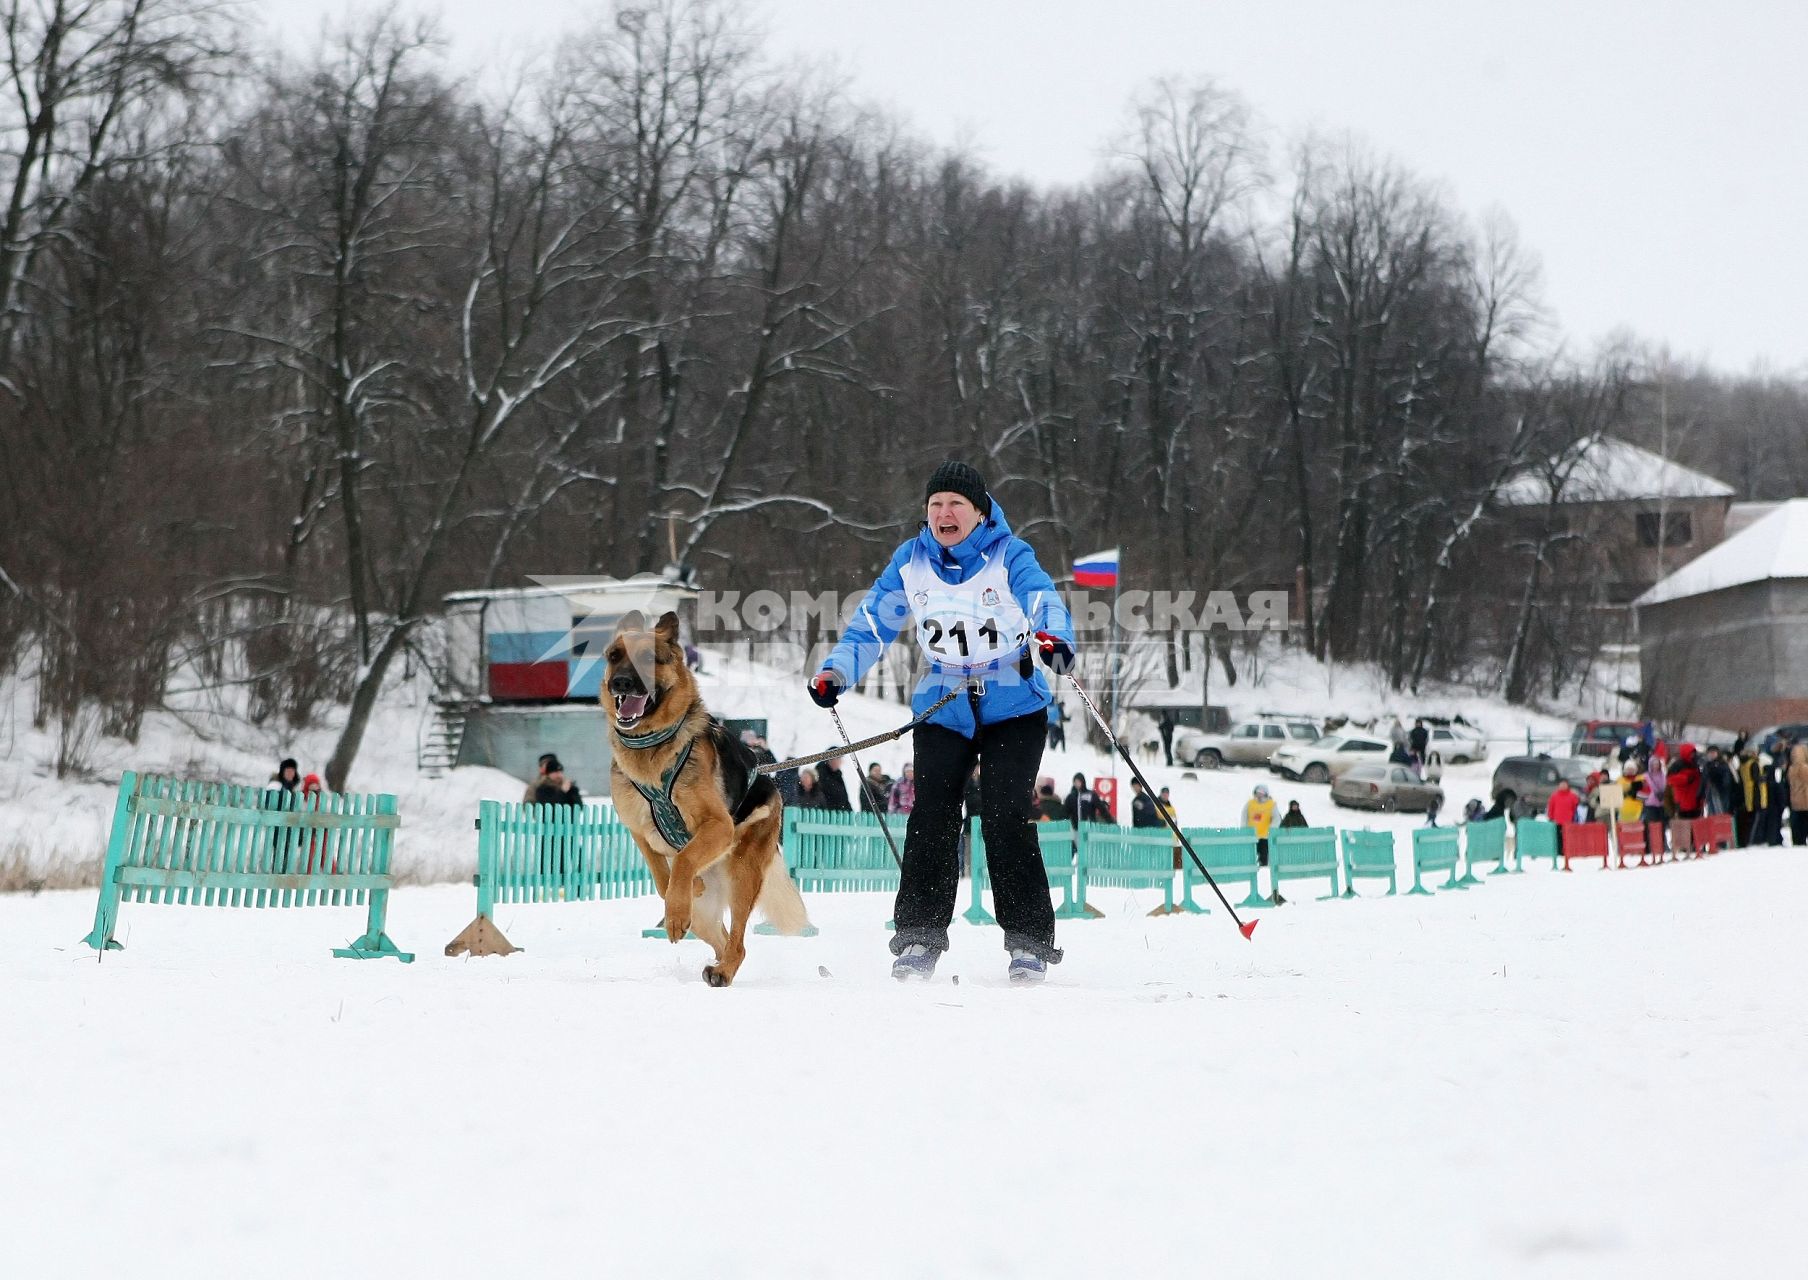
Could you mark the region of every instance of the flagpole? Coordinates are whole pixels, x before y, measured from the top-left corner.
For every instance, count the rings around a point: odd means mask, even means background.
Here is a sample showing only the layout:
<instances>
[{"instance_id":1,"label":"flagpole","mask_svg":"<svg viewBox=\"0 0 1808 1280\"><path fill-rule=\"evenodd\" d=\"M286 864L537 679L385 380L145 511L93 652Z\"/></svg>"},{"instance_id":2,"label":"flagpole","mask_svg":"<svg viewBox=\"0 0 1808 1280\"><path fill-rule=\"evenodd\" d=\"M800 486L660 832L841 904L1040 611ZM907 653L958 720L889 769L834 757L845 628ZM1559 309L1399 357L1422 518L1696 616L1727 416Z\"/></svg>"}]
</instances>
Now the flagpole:
<instances>
[{"instance_id":1,"label":"flagpole","mask_svg":"<svg viewBox=\"0 0 1808 1280\"><path fill-rule=\"evenodd\" d=\"M1122 572L1122 546L1113 549L1116 553L1116 563L1114 569L1111 617L1111 642L1109 648L1111 664L1111 700L1110 709L1111 731L1115 735L1118 729L1119 705L1119 676L1120 656L1118 652L1118 603Z\"/></svg>"}]
</instances>

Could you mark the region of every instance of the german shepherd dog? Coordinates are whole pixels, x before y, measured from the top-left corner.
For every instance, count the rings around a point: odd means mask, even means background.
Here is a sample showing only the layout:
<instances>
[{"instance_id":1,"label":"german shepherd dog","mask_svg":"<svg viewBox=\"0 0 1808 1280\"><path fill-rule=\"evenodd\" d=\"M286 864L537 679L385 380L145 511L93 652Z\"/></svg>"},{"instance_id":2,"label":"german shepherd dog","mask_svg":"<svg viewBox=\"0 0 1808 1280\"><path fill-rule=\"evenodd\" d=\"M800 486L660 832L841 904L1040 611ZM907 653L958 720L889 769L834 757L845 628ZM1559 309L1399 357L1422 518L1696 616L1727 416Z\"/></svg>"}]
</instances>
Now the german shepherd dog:
<instances>
[{"instance_id":1,"label":"german shepherd dog","mask_svg":"<svg viewBox=\"0 0 1808 1280\"><path fill-rule=\"evenodd\" d=\"M614 712L610 719L612 801L644 856L665 905L664 928L674 944L691 931L714 948L715 962L702 970L710 986L729 986L745 959L745 930L756 904L781 933L797 934L810 927L805 906L779 852L782 801L770 777L754 773L756 761L747 746L733 739L705 708L678 641L678 618L668 611L650 631L638 610L623 618L607 649L601 702Z\"/></svg>"}]
</instances>

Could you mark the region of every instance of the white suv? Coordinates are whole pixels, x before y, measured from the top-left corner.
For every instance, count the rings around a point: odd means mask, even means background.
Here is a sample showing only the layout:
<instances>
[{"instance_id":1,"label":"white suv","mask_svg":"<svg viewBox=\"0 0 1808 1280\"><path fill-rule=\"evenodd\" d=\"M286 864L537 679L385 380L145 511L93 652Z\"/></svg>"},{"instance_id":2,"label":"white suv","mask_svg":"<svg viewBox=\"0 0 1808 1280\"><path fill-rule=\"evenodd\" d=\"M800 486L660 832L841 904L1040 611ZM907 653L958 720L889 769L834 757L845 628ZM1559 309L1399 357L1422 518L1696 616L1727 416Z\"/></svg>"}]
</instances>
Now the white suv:
<instances>
[{"instance_id":1,"label":"white suv","mask_svg":"<svg viewBox=\"0 0 1808 1280\"><path fill-rule=\"evenodd\" d=\"M1224 734L1208 734L1196 729L1183 729L1174 736L1174 757L1178 763L1215 770L1225 764L1266 765L1277 750L1289 744L1301 744L1315 741L1319 736L1319 726L1303 718L1285 718L1264 716L1237 723Z\"/></svg>"},{"instance_id":2,"label":"white suv","mask_svg":"<svg viewBox=\"0 0 1808 1280\"><path fill-rule=\"evenodd\" d=\"M1455 724L1448 726L1429 726L1430 738L1427 749L1429 763L1463 764L1487 760L1488 745L1477 729Z\"/></svg>"},{"instance_id":3,"label":"white suv","mask_svg":"<svg viewBox=\"0 0 1808 1280\"><path fill-rule=\"evenodd\" d=\"M1270 760L1270 768L1289 778L1312 783L1331 782L1355 765L1385 763L1392 749L1386 740L1359 735L1331 735L1310 744L1290 744L1276 752Z\"/></svg>"}]
</instances>

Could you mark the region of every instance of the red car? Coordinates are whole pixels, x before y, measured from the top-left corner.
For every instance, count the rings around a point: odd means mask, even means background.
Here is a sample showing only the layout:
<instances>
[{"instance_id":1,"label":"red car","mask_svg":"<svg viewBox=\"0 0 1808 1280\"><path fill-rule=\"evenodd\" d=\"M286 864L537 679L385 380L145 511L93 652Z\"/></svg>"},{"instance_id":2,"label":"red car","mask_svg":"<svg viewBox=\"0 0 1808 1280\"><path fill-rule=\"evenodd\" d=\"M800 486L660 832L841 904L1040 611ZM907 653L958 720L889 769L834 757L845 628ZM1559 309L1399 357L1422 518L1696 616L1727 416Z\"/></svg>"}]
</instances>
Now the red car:
<instances>
[{"instance_id":1,"label":"red car","mask_svg":"<svg viewBox=\"0 0 1808 1280\"><path fill-rule=\"evenodd\" d=\"M1615 754L1626 738L1639 736L1643 722L1624 720L1590 720L1576 723L1572 735L1572 756L1610 756Z\"/></svg>"}]
</instances>

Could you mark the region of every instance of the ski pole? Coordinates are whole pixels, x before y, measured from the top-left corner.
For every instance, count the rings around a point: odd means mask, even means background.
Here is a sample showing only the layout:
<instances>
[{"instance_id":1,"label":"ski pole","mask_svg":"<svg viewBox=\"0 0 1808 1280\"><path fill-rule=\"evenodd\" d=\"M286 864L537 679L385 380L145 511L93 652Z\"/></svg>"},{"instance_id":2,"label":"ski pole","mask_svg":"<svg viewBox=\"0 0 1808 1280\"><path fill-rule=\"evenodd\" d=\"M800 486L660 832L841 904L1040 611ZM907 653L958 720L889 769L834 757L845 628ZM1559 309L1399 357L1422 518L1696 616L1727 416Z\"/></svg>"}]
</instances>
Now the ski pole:
<instances>
[{"instance_id":1,"label":"ski pole","mask_svg":"<svg viewBox=\"0 0 1808 1280\"><path fill-rule=\"evenodd\" d=\"M894 741L920 726L957 696L960 689L950 691L920 714L896 730L822 752L781 761L757 765L754 772L768 774L815 764L834 756Z\"/></svg>"},{"instance_id":2,"label":"ski pole","mask_svg":"<svg viewBox=\"0 0 1808 1280\"><path fill-rule=\"evenodd\" d=\"M1156 809L1219 899L1245 939L1250 939L1259 920L1241 921L1216 881L1209 872L1172 816L1158 803ZM1153 797L1154 790L1086 692L1073 675L1068 671L1066 678L1134 776Z\"/></svg>"},{"instance_id":3,"label":"ski pole","mask_svg":"<svg viewBox=\"0 0 1808 1280\"><path fill-rule=\"evenodd\" d=\"M894 861L902 873L902 861L895 841L891 833L882 807L845 728L836 708L829 708L837 728L853 759L861 781L862 788L870 809L877 817Z\"/></svg>"}]
</instances>

